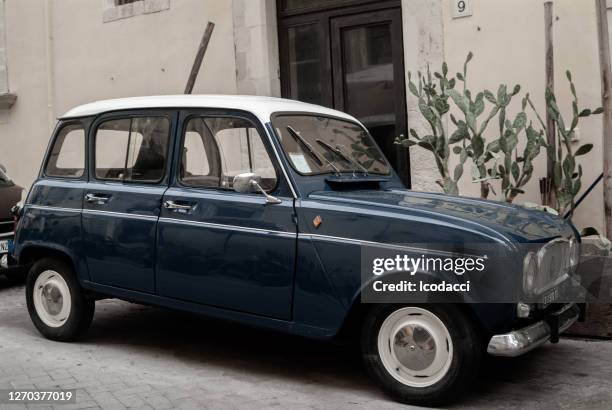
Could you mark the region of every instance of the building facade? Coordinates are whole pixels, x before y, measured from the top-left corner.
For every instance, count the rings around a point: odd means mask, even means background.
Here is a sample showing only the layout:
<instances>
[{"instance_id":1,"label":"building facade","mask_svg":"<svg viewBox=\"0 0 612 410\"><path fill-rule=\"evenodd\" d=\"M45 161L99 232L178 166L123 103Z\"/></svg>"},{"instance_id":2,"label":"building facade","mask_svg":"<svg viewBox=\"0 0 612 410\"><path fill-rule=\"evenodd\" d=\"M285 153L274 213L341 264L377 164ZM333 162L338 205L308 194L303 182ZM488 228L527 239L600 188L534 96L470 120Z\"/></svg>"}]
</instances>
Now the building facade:
<instances>
[{"instance_id":1,"label":"building facade","mask_svg":"<svg viewBox=\"0 0 612 410\"><path fill-rule=\"evenodd\" d=\"M481 0L91 0L0 0L0 161L18 183L27 187L36 175L56 118L73 106L96 100L139 95L177 94L182 93L207 21L216 25L193 93L251 94L281 96L333 107L354 114L365 124L386 153L397 172L412 189L439 191L437 169L430 153L418 147L407 150L392 143L397 135L406 134L409 128L425 129L415 98L407 90L408 72L437 68L446 60L452 72L460 71L468 51L475 53L469 70L469 88L496 90L500 83L521 85L523 92L529 92L540 111L544 112L544 1L524 0L487 1ZM562 112L571 112L570 91L565 79L565 69L572 71L581 103L589 107L600 106L600 86L594 1L553 0L556 91ZM576 144L592 143L596 148L583 159L583 190L602 172L601 143L602 126L600 117L590 117L581 122ZM603 190L599 184L575 215L576 225L603 228ZM516 202L539 202L539 189L536 176ZM460 183L461 194L477 196L480 191L467 170ZM536 164L535 176L545 175L546 159L542 153Z\"/></svg>"}]
</instances>

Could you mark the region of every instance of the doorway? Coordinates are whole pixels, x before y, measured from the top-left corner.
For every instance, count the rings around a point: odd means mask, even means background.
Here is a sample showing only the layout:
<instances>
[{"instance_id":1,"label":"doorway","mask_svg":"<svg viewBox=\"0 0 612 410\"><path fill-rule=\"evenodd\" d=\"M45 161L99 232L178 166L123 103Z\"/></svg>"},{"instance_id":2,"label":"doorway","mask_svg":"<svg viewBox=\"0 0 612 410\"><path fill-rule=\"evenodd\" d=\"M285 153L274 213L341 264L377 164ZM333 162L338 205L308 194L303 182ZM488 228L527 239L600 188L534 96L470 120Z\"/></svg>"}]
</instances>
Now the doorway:
<instances>
[{"instance_id":1,"label":"doorway","mask_svg":"<svg viewBox=\"0 0 612 410\"><path fill-rule=\"evenodd\" d=\"M279 39L281 71L281 88L283 97L321 105L344 111L358 118L369 130L406 186L410 188L409 150L393 143L396 137L407 132L407 121L403 53L402 26L400 1L328 0L278 0Z\"/></svg>"}]
</instances>

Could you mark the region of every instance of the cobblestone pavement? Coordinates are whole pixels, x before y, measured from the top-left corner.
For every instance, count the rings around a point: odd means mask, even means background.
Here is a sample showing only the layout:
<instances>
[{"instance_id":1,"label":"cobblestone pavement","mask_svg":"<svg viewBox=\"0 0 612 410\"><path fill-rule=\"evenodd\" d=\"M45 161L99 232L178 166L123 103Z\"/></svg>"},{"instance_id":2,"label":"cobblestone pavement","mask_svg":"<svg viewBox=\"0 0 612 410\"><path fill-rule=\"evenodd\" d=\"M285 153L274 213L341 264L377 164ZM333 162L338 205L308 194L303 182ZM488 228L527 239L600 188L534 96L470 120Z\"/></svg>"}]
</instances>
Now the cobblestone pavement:
<instances>
[{"instance_id":1,"label":"cobblestone pavement","mask_svg":"<svg viewBox=\"0 0 612 410\"><path fill-rule=\"evenodd\" d=\"M161 309L141 306L113 300L98 302L93 326L84 340L73 344L56 343L42 338L31 323L26 310L23 286L9 286L0 280L0 389L77 389L77 403L59 408L271 408L397 408L402 407L389 400L369 382L355 353L345 348L252 329ZM455 408L610 409L612 401L612 342L564 340L558 345L548 345L524 357L510 360L489 359L474 392Z\"/></svg>"}]
</instances>

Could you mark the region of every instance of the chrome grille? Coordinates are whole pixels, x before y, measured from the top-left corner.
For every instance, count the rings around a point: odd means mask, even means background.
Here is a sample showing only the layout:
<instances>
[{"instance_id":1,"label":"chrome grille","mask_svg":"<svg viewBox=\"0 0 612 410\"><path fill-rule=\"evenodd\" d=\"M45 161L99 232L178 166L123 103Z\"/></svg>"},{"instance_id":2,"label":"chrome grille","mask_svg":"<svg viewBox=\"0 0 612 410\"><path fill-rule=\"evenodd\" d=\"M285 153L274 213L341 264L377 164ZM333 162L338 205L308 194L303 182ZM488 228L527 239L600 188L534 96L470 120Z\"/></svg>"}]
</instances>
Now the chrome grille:
<instances>
[{"instance_id":1,"label":"chrome grille","mask_svg":"<svg viewBox=\"0 0 612 410\"><path fill-rule=\"evenodd\" d=\"M557 238L544 245L537 253L538 269L535 281L535 285L536 293L541 293L555 286L567 278L570 272L570 251L569 240L562 238Z\"/></svg>"}]
</instances>

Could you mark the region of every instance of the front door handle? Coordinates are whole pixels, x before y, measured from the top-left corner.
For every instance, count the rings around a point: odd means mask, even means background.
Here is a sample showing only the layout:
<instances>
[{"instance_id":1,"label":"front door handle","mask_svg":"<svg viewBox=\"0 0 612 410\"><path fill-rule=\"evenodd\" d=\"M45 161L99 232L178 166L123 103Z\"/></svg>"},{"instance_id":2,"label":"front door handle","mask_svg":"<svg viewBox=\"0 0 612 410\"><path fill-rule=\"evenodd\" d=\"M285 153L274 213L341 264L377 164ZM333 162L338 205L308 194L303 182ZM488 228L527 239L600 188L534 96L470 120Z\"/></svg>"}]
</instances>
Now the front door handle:
<instances>
[{"instance_id":1,"label":"front door handle","mask_svg":"<svg viewBox=\"0 0 612 410\"><path fill-rule=\"evenodd\" d=\"M170 201L165 201L163 205L166 209L175 211L184 212L191 210L194 207L193 204L180 203L176 201L172 201L168 200Z\"/></svg>"},{"instance_id":2,"label":"front door handle","mask_svg":"<svg viewBox=\"0 0 612 410\"><path fill-rule=\"evenodd\" d=\"M110 196L107 196L100 194L87 193L85 197L85 200L90 203L105 204L110 198Z\"/></svg>"}]
</instances>

